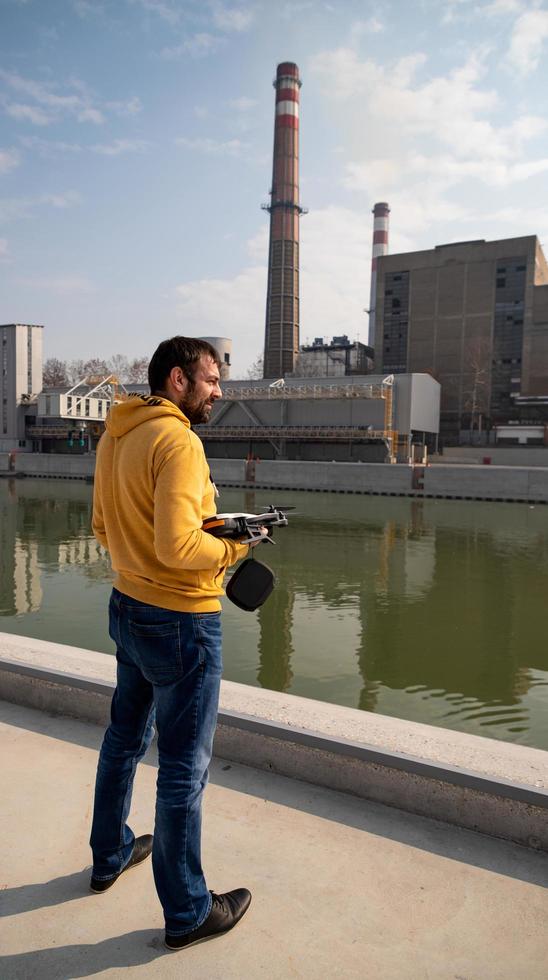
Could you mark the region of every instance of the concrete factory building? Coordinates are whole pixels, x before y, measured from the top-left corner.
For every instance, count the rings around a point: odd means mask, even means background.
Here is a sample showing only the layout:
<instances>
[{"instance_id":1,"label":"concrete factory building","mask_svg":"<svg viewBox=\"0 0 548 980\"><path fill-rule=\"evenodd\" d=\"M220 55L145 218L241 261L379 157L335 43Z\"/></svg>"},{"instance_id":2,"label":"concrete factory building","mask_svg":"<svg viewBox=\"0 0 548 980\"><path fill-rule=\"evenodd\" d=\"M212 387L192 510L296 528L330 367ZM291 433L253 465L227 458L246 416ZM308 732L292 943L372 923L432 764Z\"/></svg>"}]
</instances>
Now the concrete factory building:
<instances>
[{"instance_id":1,"label":"concrete factory building","mask_svg":"<svg viewBox=\"0 0 548 980\"><path fill-rule=\"evenodd\" d=\"M465 431L486 432L498 426L548 420L548 405L539 396L548 395L548 265L536 235L490 242L483 240L442 245L431 250L380 256L377 267L375 350L375 370L382 373L429 372L441 383L441 435L445 442L457 444Z\"/></svg>"},{"instance_id":2,"label":"concrete factory building","mask_svg":"<svg viewBox=\"0 0 548 980\"><path fill-rule=\"evenodd\" d=\"M325 343L323 338L319 337L315 338L312 344L301 346L296 361L295 377L321 377L325 378L367 374L372 372L374 354L373 349L357 341L351 342L347 335L333 337L331 343Z\"/></svg>"},{"instance_id":3,"label":"concrete factory building","mask_svg":"<svg viewBox=\"0 0 548 980\"><path fill-rule=\"evenodd\" d=\"M407 460L411 441L428 442L434 449L439 425L440 385L428 374L387 376L378 375L332 378L285 378L271 384L265 381L234 381L223 387L223 399L214 406L210 424L196 427L210 458L241 458L256 456L263 459L362 461Z\"/></svg>"},{"instance_id":4,"label":"concrete factory building","mask_svg":"<svg viewBox=\"0 0 548 980\"><path fill-rule=\"evenodd\" d=\"M13 323L0 325L1 358L0 393L1 416L0 425L0 451L5 452L18 449L31 449L31 443L27 444L26 425L28 409L42 388L42 349L43 327L39 325Z\"/></svg>"}]
</instances>

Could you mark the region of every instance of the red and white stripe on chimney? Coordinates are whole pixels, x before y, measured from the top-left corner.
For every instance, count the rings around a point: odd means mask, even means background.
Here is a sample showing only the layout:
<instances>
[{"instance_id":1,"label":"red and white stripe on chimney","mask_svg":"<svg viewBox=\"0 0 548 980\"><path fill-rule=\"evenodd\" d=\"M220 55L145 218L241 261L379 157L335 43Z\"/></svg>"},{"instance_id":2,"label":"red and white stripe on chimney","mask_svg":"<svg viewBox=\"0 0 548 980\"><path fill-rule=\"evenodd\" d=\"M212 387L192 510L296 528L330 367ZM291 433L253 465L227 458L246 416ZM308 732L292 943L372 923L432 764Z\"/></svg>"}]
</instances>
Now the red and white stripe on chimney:
<instances>
[{"instance_id":1,"label":"red and white stripe on chimney","mask_svg":"<svg viewBox=\"0 0 548 980\"><path fill-rule=\"evenodd\" d=\"M373 209L374 221L370 296L369 311L369 329L368 342L371 347L375 347L375 320L377 273L377 258L388 253L389 231L389 218L390 208L386 202L380 202L375 204Z\"/></svg>"}]
</instances>

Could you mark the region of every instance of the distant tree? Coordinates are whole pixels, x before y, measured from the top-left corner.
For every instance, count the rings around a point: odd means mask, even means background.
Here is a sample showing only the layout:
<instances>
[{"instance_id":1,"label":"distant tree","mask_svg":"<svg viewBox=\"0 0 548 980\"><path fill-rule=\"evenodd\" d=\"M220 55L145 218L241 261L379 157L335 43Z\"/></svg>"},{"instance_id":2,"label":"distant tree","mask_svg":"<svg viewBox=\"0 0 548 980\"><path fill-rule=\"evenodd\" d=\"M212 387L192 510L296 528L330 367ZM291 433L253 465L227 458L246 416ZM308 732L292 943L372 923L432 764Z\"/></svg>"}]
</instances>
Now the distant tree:
<instances>
[{"instance_id":1,"label":"distant tree","mask_svg":"<svg viewBox=\"0 0 548 980\"><path fill-rule=\"evenodd\" d=\"M114 354L107 363L108 370L117 377L120 382L128 381L129 363L127 356L122 354Z\"/></svg>"},{"instance_id":2,"label":"distant tree","mask_svg":"<svg viewBox=\"0 0 548 980\"><path fill-rule=\"evenodd\" d=\"M467 342L464 354L463 365L463 409L469 414L470 424L470 432L481 427L481 417L485 418L489 408L490 370L491 347L490 342L487 338L479 337Z\"/></svg>"},{"instance_id":3,"label":"distant tree","mask_svg":"<svg viewBox=\"0 0 548 980\"><path fill-rule=\"evenodd\" d=\"M66 363L56 358L50 358L45 361L43 368L43 387L63 387L68 386L69 382Z\"/></svg>"},{"instance_id":4,"label":"distant tree","mask_svg":"<svg viewBox=\"0 0 548 980\"><path fill-rule=\"evenodd\" d=\"M250 380L258 380L263 378L263 354L258 354L255 360L248 369L246 374L246 378Z\"/></svg>"},{"instance_id":5,"label":"distant tree","mask_svg":"<svg viewBox=\"0 0 548 980\"><path fill-rule=\"evenodd\" d=\"M84 362L84 372L85 376L100 376L105 377L111 372L105 360L100 358L92 358Z\"/></svg>"},{"instance_id":6,"label":"distant tree","mask_svg":"<svg viewBox=\"0 0 548 980\"><path fill-rule=\"evenodd\" d=\"M148 383L148 358L137 358L129 363L127 375L127 379L128 383Z\"/></svg>"},{"instance_id":7,"label":"distant tree","mask_svg":"<svg viewBox=\"0 0 548 980\"><path fill-rule=\"evenodd\" d=\"M72 386L85 377L85 362L80 359L78 360L73 360L66 365L67 369L68 381Z\"/></svg>"}]
</instances>

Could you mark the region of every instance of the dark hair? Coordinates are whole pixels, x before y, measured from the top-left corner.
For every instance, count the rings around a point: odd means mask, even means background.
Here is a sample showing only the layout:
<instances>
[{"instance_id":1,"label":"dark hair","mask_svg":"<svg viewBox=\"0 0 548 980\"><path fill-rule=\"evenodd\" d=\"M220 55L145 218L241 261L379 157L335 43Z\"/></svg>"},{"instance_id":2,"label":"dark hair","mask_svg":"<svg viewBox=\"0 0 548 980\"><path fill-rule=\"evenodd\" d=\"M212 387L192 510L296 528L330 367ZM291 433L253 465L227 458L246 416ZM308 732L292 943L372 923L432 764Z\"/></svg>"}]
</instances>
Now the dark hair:
<instances>
[{"instance_id":1,"label":"dark hair","mask_svg":"<svg viewBox=\"0 0 548 980\"><path fill-rule=\"evenodd\" d=\"M200 339L175 336L159 344L151 359L148 369L148 377L150 389L153 394L163 390L167 378L174 367L180 367L188 381L193 385L195 370L197 363L203 355L210 356L220 370L221 364L218 352L209 342Z\"/></svg>"}]
</instances>

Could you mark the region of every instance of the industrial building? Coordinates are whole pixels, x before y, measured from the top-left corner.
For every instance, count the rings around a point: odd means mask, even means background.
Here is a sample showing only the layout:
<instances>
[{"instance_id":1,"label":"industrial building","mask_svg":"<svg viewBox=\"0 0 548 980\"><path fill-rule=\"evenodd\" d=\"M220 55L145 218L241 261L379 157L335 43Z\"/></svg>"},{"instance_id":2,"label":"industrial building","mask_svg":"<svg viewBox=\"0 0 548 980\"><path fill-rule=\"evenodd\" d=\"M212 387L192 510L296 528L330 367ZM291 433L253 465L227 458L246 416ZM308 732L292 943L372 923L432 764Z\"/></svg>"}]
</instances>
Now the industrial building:
<instances>
[{"instance_id":1,"label":"industrial building","mask_svg":"<svg viewBox=\"0 0 548 980\"><path fill-rule=\"evenodd\" d=\"M2 356L2 368L0 378L1 425L0 432L0 451L5 452L20 449L24 450L33 448L27 439L26 425L29 406L36 398L42 387L42 348L43 326L30 324L12 324L0 325L0 336Z\"/></svg>"},{"instance_id":2,"label":"industrial building","mask_svg":"<svg viewBox=\"0 0 548 980\"><path fill-rule=\"evenodd\" d=\"M441 435L445 443L458 444L473 430L478 441L487 440L497 426L548 421L548 405L540 396L548 394L548 265L536 235L489 242L483 240L442 245L430 250L380 256L377 265L375 336L375 371L387 373L428 372L441 383Z\"/></svg>"},{"instance_id":3,"label":"industrial building","mask_svg":"<svg viewBox=\"0 0 548 980\"><path fill-rule=\"evenodd\" d=\"M295 366L294 376L302 378L307 377L340 377L352 375L363 375L372 372L374 354L373 349L357 341L351 342L347 335L333 337L331 343L324 343L324 337L316 337L311 345L304 345L300 347Z\"/></svg>"},{"instance_id":4,"label":"industrial building","mask_svg":"<svg viewBox=\"0 0 548 980\"><path fill-rule=\"evenodd\" d=\"M372 376L309 379L287 378L271 384L264 381L235 381L223 388L223 399L214 406L209 424L195 427L211 458L242 458L355 461L370 462L407 460L412 440L435 447L439 424L439 384L428 374L406 374L390 377Z\"/></svg>"}]
</instances>

